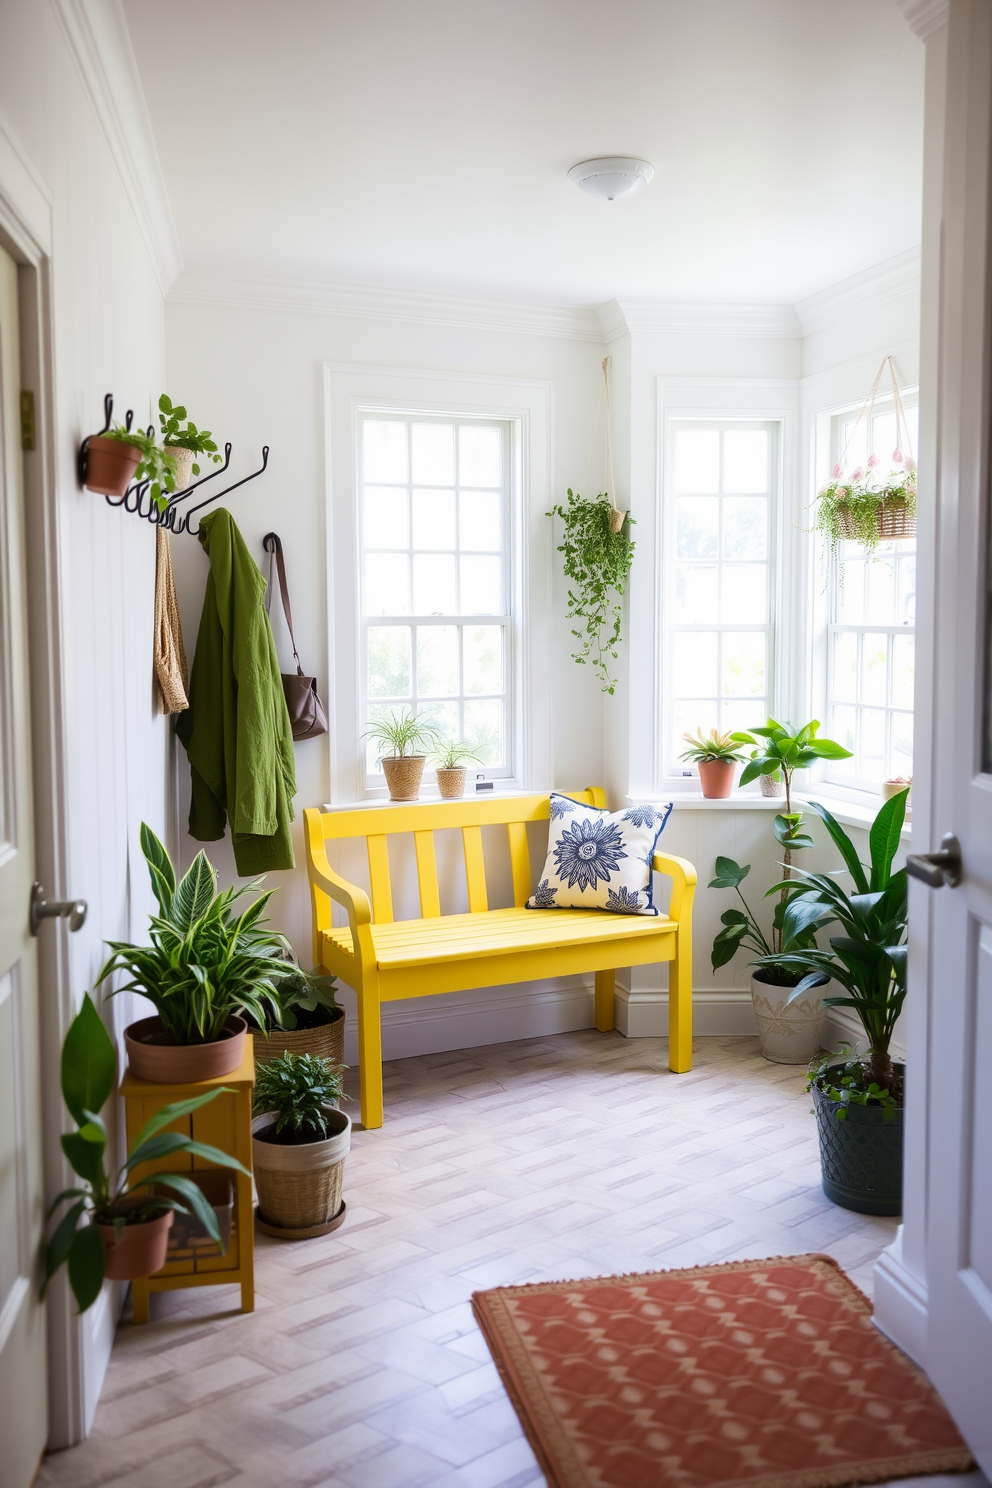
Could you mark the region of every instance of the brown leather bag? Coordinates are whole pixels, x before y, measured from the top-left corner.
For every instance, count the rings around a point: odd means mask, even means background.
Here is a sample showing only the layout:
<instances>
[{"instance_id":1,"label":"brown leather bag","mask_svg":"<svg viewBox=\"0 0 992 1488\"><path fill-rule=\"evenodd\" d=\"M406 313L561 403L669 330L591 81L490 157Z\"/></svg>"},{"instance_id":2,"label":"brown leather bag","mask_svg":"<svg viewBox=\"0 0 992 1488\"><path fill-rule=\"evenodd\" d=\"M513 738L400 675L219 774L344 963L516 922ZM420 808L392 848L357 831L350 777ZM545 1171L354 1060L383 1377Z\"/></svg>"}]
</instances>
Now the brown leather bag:
<instances>
[{"instance_id":1,"label":"brown leather bag","mask_svg":"<svg viewBox=\"0 0 992 1488\"><path fill-rule=\"evenodd\" d=\"M265 600L265 608L269 613L273 589L273 564L277 567L283 609L293 646L293 652L297 665L297 674L281 674L294 740L302 740L324 734L328 729L326 714L317 692L316 678L304 675L297 651L281 540L277 534L270 532L263 538L263 547L270 556L268 587Z\"/></svg>"}]
</instances>

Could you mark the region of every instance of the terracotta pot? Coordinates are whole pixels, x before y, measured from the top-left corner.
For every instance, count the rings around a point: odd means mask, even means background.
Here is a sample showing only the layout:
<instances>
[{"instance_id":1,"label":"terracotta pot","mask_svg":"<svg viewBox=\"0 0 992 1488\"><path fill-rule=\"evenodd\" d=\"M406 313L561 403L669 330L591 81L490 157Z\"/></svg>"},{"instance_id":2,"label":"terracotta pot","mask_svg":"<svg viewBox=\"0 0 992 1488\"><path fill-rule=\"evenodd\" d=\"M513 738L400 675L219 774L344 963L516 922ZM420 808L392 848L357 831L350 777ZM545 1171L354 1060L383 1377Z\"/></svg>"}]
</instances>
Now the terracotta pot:
<instances>
[{"instance_id":1,"label":"terracotta pot","mask_svg":"<svg viewBox=\"0 0 992 1488\"><path fill-rule=\"evenodd\" d=\"M351 1121L346 1113L330 1106L324 1106L330 1135L324 1140L302 1144L289 1144L260 1140L257 1134L273 1126L274 1113L263 1113L252 1121L253 1170L259 1205L259 1217L265 1221L268 1234L284 1233L286 1238L305 1238L300 1232L306 1230L314 1234L324 1233L333 1228L340 1212L344 1163L350 1147Z\"/></svg>"},{"instance_id":2,"label":"terracotta pot","mask_svg":"<svg viewBox=\"0 0 992 1488\"><path fill-rule=\"evenodd\" d=\"M94 435L88 439L86 449L86 488L96 493L118 497L124 495L141 459L141 452L135 445L103 435Z\"/></svg>"},{"instance_id":3,"label":"terracotta pot","mask_svg":"<svg viewBox=\"0 0 992 1488\"><path fill-rule=\"evenodd\" d=\"M170 1231L175 1214L170 1208L154 1219L124 1226L118 1238L114 1225L97 1224L105 1249L105 1276L112 1280L131 1280L150 1276L160 1270L165 1263Z\"/></svg>"},{"instance_id":4,"label":"terracotta pot","mask_svg":"<svg viewBox=\"0 0 992 1488\"><path fill-rule=\"evenodd\" d=\"M345 1013L343 1008L336 1017L326 1023L314 1027L292 1030L276 1028L267 1033L257 1029L252 1029L253 1048L256 1065L265 1064L287 1052L295 1054L310 1054L327 1060L334 1066L343 1064Z\"/></svg>"},{"instance_id":5,"label":"terracotta pot","mask_svg":"<svg viewBox=\"0 0 992 1488\"><path fill-rule=\"evenodd\" d=\"M192 477L193 451L179 446L165 446L166 452L175 467L174 476L176 492L184 490L190 483Z\"/></svg>"},{"instance_id":6,"label":"terracotta pot","mask_svg":"<svg viewBox=\"0 0 992 1488\"><path fill-rule=\"evenodd\" d=\"M380 760L389 791L391 800L417 800L427 756L419 755L385 757Z\"/></svg>"},{"instance_id":7,"label":"terracotta pot","mask_svg":"<svg viewBox=\"0 0 992 1488\"><path fill-rule=\"evenodd\" d=\"M466 767L457 767L445 768L437 767L436 776L440 795L444 798L451 799L464 796L467 773Z\"/></svg>"},{"instance_id":8,"label":"terracotta pot","mask_svg":"<svg viewBox=\"0 0 992 1488\"><path fill-rule=\"evenodd\" d=\"M807 1065L821 1049L826 1013L821 1001L829 981L825 976L821 985L805 994L790 1005L785 1005L794 988L767 982L757 970L751 977L752 1003L764 1057L770 1061L784 1064Z\"/></svg>"},{"instance_id":9,"label":"terracotta pot","mask_svg":"<svg viewBox=\"0 0 992 1488\"><path fill-rule=\"evenodd\" d=\"M721 759L698 761L698 771L703 797L711 799L720 799L730 797L734 785L735 761Z\"/></svg>"},{"instance_id":10,"label":"terracotta pot","mask_svg":"<svg viewBox=\"0 0 992 1488\"><path fill-rule=\"evenodd\" d=\"M247 1026L243 1018L234 1015L226 1021L224 1036L219 1040L203 1044L177 1045L170 1042L160 1018L156 1016L133 1023L124 1031L130 1071L138 1079L167 1084L189 1084L226 1076L235 1072L244 1058Z\"/></svg>"}]
</instances>

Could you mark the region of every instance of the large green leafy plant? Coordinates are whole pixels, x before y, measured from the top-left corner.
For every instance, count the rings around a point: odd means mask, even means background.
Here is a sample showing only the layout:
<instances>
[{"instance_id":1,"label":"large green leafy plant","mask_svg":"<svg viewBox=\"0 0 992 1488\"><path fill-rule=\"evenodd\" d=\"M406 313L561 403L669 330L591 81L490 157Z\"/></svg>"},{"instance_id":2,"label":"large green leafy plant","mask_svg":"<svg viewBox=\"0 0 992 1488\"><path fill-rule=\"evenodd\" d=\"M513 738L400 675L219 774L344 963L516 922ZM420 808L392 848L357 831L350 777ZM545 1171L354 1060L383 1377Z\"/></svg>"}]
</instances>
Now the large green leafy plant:
<instances>
[{"instance_id":1,"label":"large green leafy plant","mask_svg":"<svg viewBox=\"0 0 992 1488\"><path fill-rule=\"evenodd\" d=\"M216 1165L248 1173L237 1160L216 1148L164 1129L216 1098L221 1088L164 1107L145 1124L116 1174L106 1169L107 1127L99 1114L115 1087L116 1057L114 1046L88 993L66 1036L61 1059L62 1097L78 1129L60 1137L64 1154L82 1183L58 1194L48 1214L69 1203L47 1246L42 1294L58 1268L67 1263L69 1282L81 1313L86 1311L98 1297L105 1275L105 1249L97 1224L113 1225L119 1234L126 1225L147 1221L170 1209L195 1216L215 1242L223 1248L214 1210L190 1175L156 1170L151 1176L135 1181L133 1174L140 1165L174 1156L196 1156Z\"/></svg>"},{"instance_id":2,"label":"large green leafy plant","mask_svg":"<svg viewBox=\"0 0 992 1488\"><path fill-rule=\"evenodd\" d=\"M614 532L611 517L619 519L608 494L602 493L593 500L586 500L569 489L567 505L557 504L546 515L559 517L564 525L563 541L557 550L564 555L564 573L573 586L568 589L568 619L582 621L582 627L571 630L580 647L571 658L579 664L591 664L601 680L603 691L613 695L616 683L610 663L616 660L622 622L622 601L631 567L635 546L630 536L631 517L627 513L619 530Z\"/></svg>"},{"instance_id":3,"label":"large green leafy plant","mask_svg":"<svg viewBox=\"0 0 992 1488\"><path fill-rule=\"evenodd\" d=\"M326 1105L336 1105L343 1095L343 1066L334 1066L321 1057L309 1054L287 1053L258 1067L252 1105L256 1113L274 1113L274 1133L288 1143L303 1143L321 1140L327 1135Z\"/></svg>"},{"instance_id":4,"label":"large green leafy plant","mask_svg":"<svg viewBox=\"0 0 992 1488\"><path fill-rule=\"evenodd\" d=\"M838 759L850 757L850 751L834 741L818 737L819 723L816 719L797 730L790 724L780 724L770 717L764 727L729 735L737 746L752 745L752 754L739 779L741 787L762 776L775 775L784 779L786 811L775 815L772 832L782 849L786 880L790 879L794 852L814 845L812 837L804 830L804 813L792 810L792 787L795 770L809 767L819 759ZM742 946L753 951L760 960L765 980L777 985L793 986L800 976L788 962L782 960L783 953L793 953L816 944L814 921L797 934L784 918L789 891L788 884L770 892L779 892L779 901L775 908L770 937L766 937L738 887L750 871L750 865L740 865L728 857L717 857L716 875L708 887L735 889L744 909L730 909L720 917L723 927L714 940L711 956L714 970L728 963Z\"/></svg>"},{"instance_id":5,"label":"large green leafy plant","mask_svg":"<svg viewBox=\"0 0 992 1488\"><path fill-rule=\"evenodd\" d=\"M297 968L285 959L290 949L285 937L269 928L261 916L273 891L265 891L243 908L244 897L257 889L259 881L218 892L216 874L202 850L178 885L167 850L148 826L142 823L140 839L160 913L150 917L150 946L108 941L113 954L101 970L98 982L121 970L129 977L113 991L134 990L151 1000L169 1037L177 1046L211 1042L221 1038L227 1018L246 1009L262 1028L267 1014L281 1023L281 987Z\"/></svg>"},{"instance_id":6,"label":"large green leafy plant","mask_svg":"<svg viewBox=\"0 0 992 1488\"><path fill-rule=\"evenodd\" d=\"M903 791L883 803L869 831L870 865L863 865L849 836L826 808L811 801L841 854L855 891L851 894L829 874L812 874L798 869L799 885L794 879L785 886L790 894L783 916L783 932L793 939L811 926L838 923L842 933L829 938L830 950L807 948L782 954L778 959L804 973L789 1001L800 996L824 973L843 986L846 995L823 999L826 1005L850 1008L858 1015L868 1043L865 1058L848 1061L838 1077L829 1063L814 1072L814 1082L837 1102L840 1117L851 1102L884 1104L888 1109L902 1097L902 1081L891 1060L891 1038L906 996L908 892L906 870L891 871L904 821L908 791Z\"/></svg>"}]
</instances>

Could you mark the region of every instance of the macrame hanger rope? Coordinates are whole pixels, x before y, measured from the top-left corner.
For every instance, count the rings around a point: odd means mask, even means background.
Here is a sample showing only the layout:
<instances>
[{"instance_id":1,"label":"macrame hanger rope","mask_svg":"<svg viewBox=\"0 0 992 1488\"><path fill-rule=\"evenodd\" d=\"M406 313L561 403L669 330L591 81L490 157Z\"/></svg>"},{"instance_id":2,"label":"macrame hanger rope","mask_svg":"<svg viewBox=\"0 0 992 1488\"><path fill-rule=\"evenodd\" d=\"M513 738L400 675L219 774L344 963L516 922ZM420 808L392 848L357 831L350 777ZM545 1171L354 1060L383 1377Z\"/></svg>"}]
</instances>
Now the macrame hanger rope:
<instances>
[{"instance_id":1,"label":"macrame hanger rope","mask_svg":"<svg viewBox=\"0 0 992 1488\"><path fill-rule=\"evenodd\" d=\"M607 388L604 382L604 387L601 388L595 417L591 432L586 464L583 479L583 490L588 490L588 479L594 447L605 396L607 392ZM609 441L609 413L607 413L607 441Z\"/></svg>"},{"instance_id":2,"label":"macrame hanger rope","mask_svg":"<svg viewBox=\"0 0 992 1488\"><path fill-rule=\"evenodd\" d=\"M914 453L897 380L893 359L890 354L887 359L891 378L896 426L896 448L905 460L907 455L913 457Z\"/></svg>"},{"instance_id":3,"label":"macrame hanger rope","mask_svg":"<svg viewBox=\"0 0 992 1488\"><path fill-rule=\"evenodd\" d=\"M870 421L875 401L887 363L891 359L885 358L881 363L868 395L863 404L846 442L843 453L839 462L842 469L846 468L847 455L852 441L863 419L868 418L867 428L870 436Z\"/></svg>"},{"instance_id":4,"label":"macrame hanger rope","mask_svg":"<svg viewBox=\"0 0 992 1488\"><path fill-rule=\"evenodd\" d=\"M614 511L617 511L615 480L613 465L611 390L610 383L611 357L606 355L602 363L606 408L605 453L605 476L606 486Z\"/></svg>"}]
</instances>

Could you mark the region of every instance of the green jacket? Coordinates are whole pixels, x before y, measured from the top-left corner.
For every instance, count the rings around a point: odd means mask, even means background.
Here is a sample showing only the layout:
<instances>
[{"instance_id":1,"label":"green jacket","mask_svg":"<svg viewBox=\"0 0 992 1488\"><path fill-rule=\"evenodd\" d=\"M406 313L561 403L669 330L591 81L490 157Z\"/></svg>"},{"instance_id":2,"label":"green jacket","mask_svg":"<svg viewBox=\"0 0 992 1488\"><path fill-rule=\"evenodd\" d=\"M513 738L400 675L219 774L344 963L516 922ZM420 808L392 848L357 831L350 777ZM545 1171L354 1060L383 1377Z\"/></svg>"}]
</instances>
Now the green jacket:
<instances>
[{"instance_id":1,"label":"green jacket","mask_svg":"<svg viewBox=\"0 0 992 1488\"><path fill-rule=\"evenodd\" d=\"M210 564L190 682L188 710L179 715L176 729L189 757L193 781L188 831L199 842L223 839L229 817L238 874L245 876L295 867L290 830L296 786L292 734L271 627L263 603L266 584L228 510L219 509L200 520L199 537Z\"/></svg>"}]
</instances>

